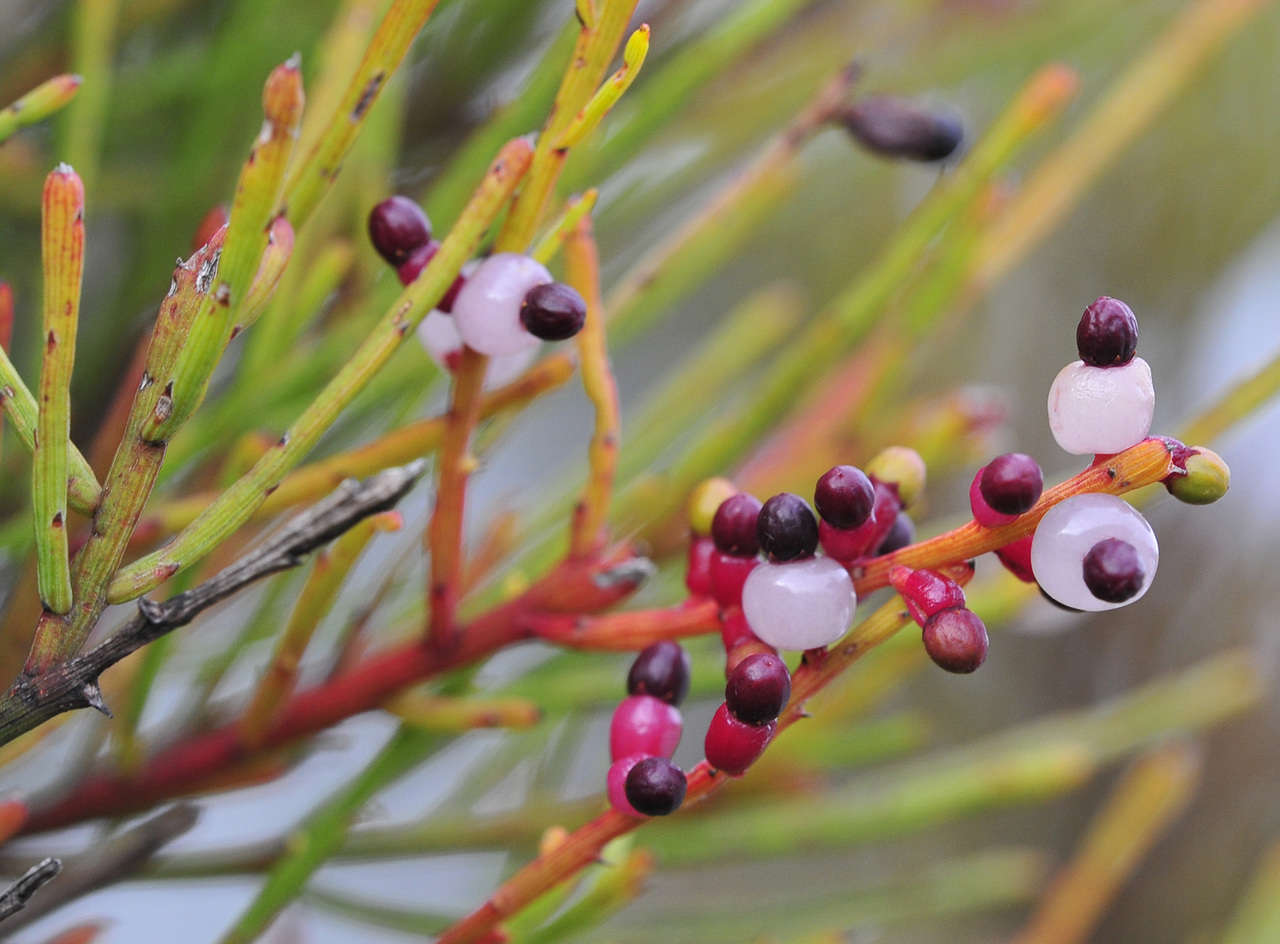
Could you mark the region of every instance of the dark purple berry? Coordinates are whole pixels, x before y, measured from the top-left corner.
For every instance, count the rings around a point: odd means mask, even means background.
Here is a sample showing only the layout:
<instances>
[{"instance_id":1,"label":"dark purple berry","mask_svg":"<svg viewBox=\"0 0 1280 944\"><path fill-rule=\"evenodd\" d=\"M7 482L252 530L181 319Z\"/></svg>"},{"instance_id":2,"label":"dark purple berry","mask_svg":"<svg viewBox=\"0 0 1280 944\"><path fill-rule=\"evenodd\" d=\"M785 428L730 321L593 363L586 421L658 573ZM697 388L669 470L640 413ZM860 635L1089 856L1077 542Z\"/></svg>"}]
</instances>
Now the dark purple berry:
<instances>
[{"instance_id":1,"label":"dark purple berry","mask_svg":"<svg viewBox=\"0 0 1280 944\"><path fill-rule=\"evenodd\" d=\"M929 656L938 666L949 672L964 674L974 672L985 660L988 648L988 635L984 624L972 611L962 608L953 608L940 611L929 617L923 628L923 642Z\"/></svg>"},{"instance_id":2,"label":"dark purple berry","mask_svg":"<svg viewBox=\"0 0 1280 944\"><path fill-rule=\"evenodd\" d=\"M815 505L822 518L836 528L851 529L860 526L870 517L875 501L874 485L863 471L853 466L839 465L829 470L818 480L815 490Z\"/></svg>"},{"instance_id":3,"label":"dark purple berry","mask_svg":"<svg viewBox=\"0 0 1280 944\"><path fill-rule=\"evenodd\" d=\"M790 697L790 674L785 664L778 656L771 653L757 653L749 656L738 664L729 676L725 692L725 700L730 712L740 721L753 725L766 724L776 719Z\"/></svg>"},{"instance_id":4,"label":"dark purple berry","mask_svg":"<svg viewBox=\"0 0 1280 944\"><path fill-rule=\"evenodd\" d=\"M930 162L946 159L957 149L964 137L963 124L953 116L924 108L905 100L885 96L865 98L843 110L838 120L856 140L871 152L884 157Z\"/></svg>"},{"instance_id":5,"label":"dark purple berry","mask_svg":"<svg viewBox=\"0 0 1280 944\"><path fill-rule=\"evenodd\" d=\"M914 523L906 512L899 512L896 516L892 526L874 553L878 556L888 554L908 546L915 541L916 533Z\"/></svg>"},{"instance_id":6,"label":"dark purple berry","mask_svg":"<svg viewBox=\"0 0 1280 944\"><path fill-rule=\"evenodd\" d=\"M564 283L553 282L534 287L525 296L520 312L521 322L529 333L545 341L560 341L574 336L582 329L586 318L586 304L580 293Z\"/></svg>"},{"instance_id":7,"label":"dark purple berry","mask_svg":"<svg viewBox=\"0 0 1280 944\"><path fill-rule=\"evenodd\" d=\"M757 521L762 506L759 500L747 493L740 492L723 501L714 515L712 523L712 537L718 550L729 555L745 557L754 556L758 550Z\"/></svg>"},{"instance_id":8,"label":"dark purple berry","mask_svg":"<svg viewBox=\"0 0 1280 944\"><path fill-rule=\"evenodd\" d=\"M376 205L371 211L368 218L368 232L374 248L392 267L400 267L414 251L425 245L431 239L431 225L426 215L416 202L406 196L394 195Z\"/></svg>"},{"instance_id":9,"label":"dark purple berry","mask_svg":"<svg viewBox=\"0 0 1280 944\"><path fill-rule=\"evenodd\" d=\"M760 547L774 560L785 561L812 556L816 550L819 536L817 520L806 502L798 496L790 493L781 493L772 497L762 506L757 523L757 536Z\"/></svg>"},{"instance_id":10,"label":"dark purple berry","mask_svg":"<svg viewBox=\"0 0 1280 944\"><path fill-rule=\"evenodd\" d=\"M689 655L681 645L672 641L660 641L650 645L639 653L631 666L627 680L627 690L630 695L646 694L657 698L671 705L679 705L688 693L690 681L691 664Z\"/></svg>"},{"instance_id":11,"label":"dark purple berry","mask_svg":"<svg viewBox=\"0 0 1280 944\"><path fill-rule=\"evenodd\" d=\"M1043 488L1043 474L1037 462L1031 457L1022 453L1011 453L999 456L989 462L982 472L979 486L982 497L994 511L1007 515L1020 515L1029 510L1040 498Z\"/></svg>"},{"instance_id":12,"label":"dark purple berry","mask_svg":"<svg viewBox=\"0 0 1280 944\"><path fill-rule=\"evenodd\" d=\"M687 787L687 779L682 770L667 759L659 757L648 757L635 764L627 775L625 782L625 795L627 800L636 811L647 816L667 815L677 810L683 801Z\"/></svg>"},{"instance_id":13,"label":"dark purple berry","mask_svg":"<svg viewBox=\"0 0 1280 944\"><path fill-rule=\"evenodd\" d=\"M1138 325L1135 315L1127 304L1113 297L1102 296L1085 309L1078 325L1076 334L1079 357L1088 365L1100 367L1126 365L1135 355L1138 337Z\"/></svg>"},{"instance_id":14,"label":"dark purple berry","mask_svg":"<svg viewBox=\"0 0 1280 944\"><path fill-rule=\"evenodd\" d=\"M1098 599L1108 603L1122 603L1134 597L1142 588L1145 574L1135 548L1127 542L1114 538L1101 540L1092 547L1083 559L1083 579L1090 592Z\"/></svg>"}]
</instances>

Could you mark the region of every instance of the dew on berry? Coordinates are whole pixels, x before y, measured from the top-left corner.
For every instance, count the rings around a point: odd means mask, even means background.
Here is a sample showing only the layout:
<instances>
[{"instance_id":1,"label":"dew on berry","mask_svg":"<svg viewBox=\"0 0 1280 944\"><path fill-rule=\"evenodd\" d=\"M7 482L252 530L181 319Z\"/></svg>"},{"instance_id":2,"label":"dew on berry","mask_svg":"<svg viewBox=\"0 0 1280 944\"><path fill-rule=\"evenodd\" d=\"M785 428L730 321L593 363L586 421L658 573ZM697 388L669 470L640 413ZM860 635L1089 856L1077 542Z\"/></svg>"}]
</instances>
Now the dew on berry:
<instances>
[{"instance_id":1,"label":"dew on berry","mask_svg":"<svg viewBox=\"0 0 1280 944\"><path fill-rule=\"evenodd\" d=\"M935 664L947 671L960 674L971 673L981 666L986 657L989 643L986 628L980 618L970 610L962 608L953 608L937 612L926 621L922 630L922 637L926 651Z\"/></svg>"},{"instance_id":2,"label":"dew on berry","mask_svg":"<svg viewBox=\"0 0 1280 944\"><path fill-rule=\"evenodd\" d=\"M459 332L466 344L478 352L491 356L510 354L538 344L538 339L525 330L520 318L520 309L526 295L533 287L553 281L545 266L528 256L514 253L497 253L483 260L466 281L455 300L452 313Z\"/></svg>"},{"instance_id":3,"label":"dew on berry","mask_svg":"<svg viewBox=\"0 0 1280 944\"><path fill-rule=\"evenodd\" d=\"M631 695L620 702L613 714L610 730L610 742L611 758L615 760L631 754L642 754L665 757L670 756L678 745L682 731L682 718L678 709L651 695Z\"/></svg>"},{"instance_id":4,"label":"dew on berry","mask_svg":"<svg viewBox=\"0 0 1280 944\"><path fill-rule=\"evenodd\" d=\"M679 706L689 691L691 664L687 651L678 643L668 640L654 642L639 653L631 666L627 680L627 690L630 695L651 695L669 704Z\"/></svg>"},{"instance_id":5,"label":"dew on berry","mask_svg":"<svg viewBox=\"0 0 1280 944\"><path fill-rule=\"evenodd\" d=\"M711 534L719 551L728 554L746 557L754 556L759 548L757 533L758 517L762 506L759 500L749 493L738 492L723 500L714 514L711 527Z\"/></svg>"},{"instance_id":6,"label":"dew on berry","mask_svg":"<svg viewBox=\"0 0 1280 944\"><path fill-rule=\"evenodd\" d=\"M676 811L683 802L687 788L687 778L681 769L665 758L653 756L644 758L632 766L626 777L624 786L625 798L634 810L644 816L663 816Z\"/></svg>"},{"instance_id":7,"label":"dew on berry","mask_svg":"<svg viewBox=\"0 0 1280 944\"><path fill-rule=\"evenodd\" d=\"M871 481L861 469L847 465L838 465L826 472L818 481L815 488L814 503L823 520L840 529L851 529L860 526L870 518L875 501L875 492Z\"/></svg>"},{"instance_id":8,"label":"dew on berry","mask_svg":"<svg viewBox=\"0 0 1280 944\"><path fill-rule=\"evenodd\" d=\"M404 263L414 251L426 245L431 238L431 226L426 214L413 199L401 195L394 195L377 204L370 212L367 222L368 233L372 244L381 257L394 268Z\"/></svg>"},{"instance_id":9,"label":"dew on berry","mask_svg":"<svg viewBox=\"0 0 1280 944\"><path fill-rule=\"evenodd\" d=\"M775 720L789 699L791 687L790 674L784 662L776 654L756 653L740 661L728 677L725 693L725 702L734 717L748 724L759 725Z\"/></svg>"},{"instance_id":10,"label":"dew on berry","mask_svg":"<svg viewBox=\"0 0 1280 944\"><path fill-rule=\"evenodd\" d=\"M1135 357L1126 365L1107 368L1091 366L1077 360L1065 366L1052 383L1048 399L1049 425L1056 441L1066 452L1080 455L1117 453L1141 441L1149 432L1154 412L1155 393L1149 366L1141 357Z\"/></svg>"},{"instance_id":11,"label":"dew on berry","mask_svg":"<svg viewBox=\"0 0 1280 944\"><path fill-rule=\"evenodd\" d=\"M1114 495L1090 493L1069 498L1050 509L1038 525L1032 542L1031 563L1036 579L1045 592L1057 602L1079 610L1096 611L1112 609L1138 599L1147 591L1156 572L1159 554L1155 534L1143 516L1124 500ZM1111 602L1100 598L1091 591L1084 578L1083 562L1095 545L1108 539L1116 539L1131 545L1143 573L1141 586L1122 602Z\"/></svg>"},{"instance_id":12,"label":"dew on berry","mask_svg":"<svg viewBox=\"0 0 1280 944\"><path fill-rule=\"evenodd\" d=\"M526 331L544 341L559 341L568 339L579 333L584 326L587 312L585 301L575 289L563 283L553 282L535 286L525 295L520 310L520 319Z\"/></svg>"},{"instance_id":13,"label":"dew on berry","mask_svg":"<svg viewBox=\"0 0 1280 944\"><path fill-rule=\"evenodd\" d=\"M818 545L818 522L806 502L798 496L790 493L780 493L766 501L760 511L757 523L757 539L762 550L775 561L788 561L812 556Z\"/></svg>"},{"instance_id":14,"label":"dew on berry","mask_svg":"<svg viewBox=\"0 0 1280 944\"><path fill-rule=\"evenodd\" d=\"M722 703L716 711L708 728L704 743L705 755L708 763L716 769L734 776L741 775L760 757L776 732L777 727L776 720L760 725L749 724L734 717L726 704Z\"/></svg>"},{"instance_id":15,"label":"dew on berry","mask_svg":"<svg viewBox=\"0 0 1280 944\"><path fill-rule=\"evenodd\" d=\"M845 567L829 557L817 557L785 563L762 563L752 571L743 588L742 607L751 629L763 641L781 650L806 650L825 646L840 638L850 626L857 600L852 581Z\"/></svg>"},{"instance_id":16,"label":"dew on berry","mask_svg":"<svg viewBox=\"0 0 1280 944\"><path fill-rule=\"evenodd\" d=\"M1085 309L1078 324L1076 336L1079 357L1085 364L1098 367L1120 366L1129 363L1136 353L1138 334L1137 319L1129 306L1120 300L1102 295Z\"/></svg>"}]
</instances>

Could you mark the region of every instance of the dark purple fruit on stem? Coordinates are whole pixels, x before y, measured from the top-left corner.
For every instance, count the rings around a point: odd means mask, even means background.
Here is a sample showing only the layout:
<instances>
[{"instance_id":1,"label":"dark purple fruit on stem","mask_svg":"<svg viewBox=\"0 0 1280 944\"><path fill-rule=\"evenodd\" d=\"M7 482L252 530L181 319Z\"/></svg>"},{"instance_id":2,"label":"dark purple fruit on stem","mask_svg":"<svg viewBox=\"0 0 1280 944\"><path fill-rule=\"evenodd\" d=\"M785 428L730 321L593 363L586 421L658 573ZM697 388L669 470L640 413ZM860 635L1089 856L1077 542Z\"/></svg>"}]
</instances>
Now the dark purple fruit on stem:
<instances>
[{"instance_id":1,"label":"dark purple fruit on stem","mask_svg":"<svg viewBox=\"0 0 1280 944\"><path fill-rule=\"evenodd\" d=\"M632 664L627 680L627 690L630 695L646 694L657 698L671 705L680 705L689 691L691 667L690 657L683 647L676 642L664 640L652 644L640 652Z\"/></svg>"},{"instance_id":2,"label":"dark purple fruit on stem","mask_svg":"<svg viewBox=\"0 0 1280 944\"><path fill-rule=\"evenodd\" d=\"M908 101L887 96L865 98L844 110L839 117L840 122L856 140L868 150L883 157L929 162L943 160L954 153L964 138L963 124L954 116L926 109Z\"/></svg>"},{"instance_id":3,"label":"dark purple fruit on stem","mask_svg":"<svg viewBox=\"0 0 1280 944\"><path fill-rule=\"evenodd\" d=\"M1120 300L1103 295L1086 308L1078 324L1076 336L1079 356L1086 364L1099 367L1126 365L1135 355L1138 337L1137 319L1129 306Z\"/></svg>"},{"instance_id":4,"label":"dark purple fruit on stem","mask_svg":"<svg viewBox=\"0 0 1280 944\"><path fill-rule=\"evenodd\" d=\"M374 248L392 267L400 267L414 251L427 244L431 237L431 226L426 214L416 202L402 195L394 195L376 205L371 211L368 218L368 232Z\"/></svg>"},{"instance_id":5,"label":"dark purple fruit on stem","mask_svg":"<svg viewBox=\"0 0 1280 944\"><path fill-rule=\"evenodd\" d=\"M953 608L940 611L929 617L923 628L923 640L926 651L935 664L949 672L965 674L975 671L985 660L988 649L988 635L984 624L972 611L962 608Z\"/></svg>"},{"instance_id":6,"label":"dark purple fruit on stem","mask_svg":"<svg viewBox=\"0 0 1280 944\"><path fill-rule=\"evenodd\" d=\"M990 507L1001 514L1020 515L1029 510L1038 500L1043 490L1043 473L1037 462L1031 456L1021 453L1011 453L995 457L983 470L979 486L982 497Z\"/></svg>"},{"instance_id":7,"label":"dark purple fruit on stem","mask_svg":"<svg viewBox=\"0 0 1280 944\"><path fill-rule=\"evenodd\" d=\"M837 465L824 474L817 482L814 497L817 510L824 520L836 528L851 529L860 526L870 517L875 501L874 487L867 475L856 467L848 465Z\"/></svg>"},{"instance_id":8,"label":"dark purple fruit on stem","mask_svg":"<svg viewBox=\"0 0 1280 944\"><path fill-rule=\"evenodd\" d=\"M725 692L725 700L729 710L738 720L753 725L766 724L776 719L790 697L791 684L789 671L782 659L772 653L757 653L749 656L737 665L729 676Z\"/></svg>"},{"instance_id":9,"label":"dark purple fruit on stem","mask_svg":"<svg viewBox=\"0 0 1280 944\"><path fill-rule=\"evenodd\" d=\"M1113 537L1099 542L1092 547L1083 559L1083 579L1090 592L1100 600L1110 603L1122 603L1132 598L1142 589L1145 574L1135 548L1127 542Z\"/></svg>"},{"instance_id":10,"label":"dark purple fruit on stem","mask_svg":"<svg viewBox=\"0 0 1280 944\"><path fill-rule=\"evenodd\" d=\"M714 515L712 523L712 537L718 550L726 554L745 557L754 556L758 550L757 522L761 507L760 501L748 493L740 492L723 501Z\"/></svg>"},{"instance_id":11,"label":"dark purple fruit on stem","mask_svg":"<svg viewBox=\"0 0 1280 944\"><path fill-rule=\"evenodd\" d=\"M896 516L892 526L874 553L878 555L888 554L908 546L915 541L916 533L914 523L906 512L899 512Z\"/></svg>"},{"instance_id":12,"label":"dark purple fruit on stem","mask_svg":"<svg viewBox=\"0 0 1280 944\"><path fill-rule=\"evenodd\" d=\"M667 759L659 757L648 757L635 764L627 775L625 783L625 795L627 800L636 811L647 816L667 815L677 810L683 801L687 788L687 779L682 770Z\"/></svg>"},{"instance_id":13,"label":"dark purple fruit on stem","mask_svg":"<svg viewBox=\"0 0 1280 944\"><path fill-rule=\"evenodd\" d=\"M799 496L789 493L780 493L770 498L761 508L757 524L757 536L760 547L775 561L785 561L812 556L816 550L819 536L817 520L807 503Z\"/></svg>"},{"instance_id":14,"label":"dark purple fruit on stem","mask_svg":"<svg viewBox=\"0 0 1280 944\"><path fill-rule=\"evenodd\" d=\"M580 293L564 283L553 282L534 287L527 293L521 306L520 317L522 324L529 333L545 341L558 341L570 338L580 332L586 320L586 304Z\"/></svg>"}]
</instances>

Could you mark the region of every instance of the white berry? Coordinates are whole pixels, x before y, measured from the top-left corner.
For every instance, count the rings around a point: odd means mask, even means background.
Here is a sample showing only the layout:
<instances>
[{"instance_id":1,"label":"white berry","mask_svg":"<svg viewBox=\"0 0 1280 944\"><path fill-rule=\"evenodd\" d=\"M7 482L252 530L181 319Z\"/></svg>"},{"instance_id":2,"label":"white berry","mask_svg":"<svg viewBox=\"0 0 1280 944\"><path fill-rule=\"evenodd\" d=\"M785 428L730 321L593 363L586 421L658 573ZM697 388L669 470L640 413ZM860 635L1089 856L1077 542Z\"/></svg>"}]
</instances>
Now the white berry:
<instances>
[{"instance_id":1,"label":"white berry","mask_svg":"<svg viewBox=\"0 0 1280 944\"><path fill-rule=\"evenodd\" d=\"M534 287L554 281L545 266L528 256L512 253L499 253L484 259L463 285L452 307L453 318L463 341L474 350L490 356L512 354L537 345L539 341L525 329L520 319L520 309L526 294Z\"/></svg>"},{"instance_id":2,"label":"white berry","mask_svg":"<svg viewBox=\"0 0 1280 944\"><path fill-rule=\"evenodd\" d=\"M782 650L805 650L828 645L843 636L852 620L857 600L853 583L844 567L829 557L814 557L785 563L762 563L750 573L743 588L742 601L743 611L750 628L762 641Z\"/></svg>"},{"instance_id":3,"label":"white berry","mask_svg":"<svg viewBox=\"0 0 1280 944\"><path fill-rule=\"evenodd\" d=\"M1143 440L1150 430L1154 412L1155 394L1149 365L1141 357L1134 357L1128 364L1111 367L1094 367L1077 360L1064 367L1053 381L1048 398L1048 412L1050 428L1059 445L1067 452L1081 455L1119 452Z\"/></svg>"}]
</instances>

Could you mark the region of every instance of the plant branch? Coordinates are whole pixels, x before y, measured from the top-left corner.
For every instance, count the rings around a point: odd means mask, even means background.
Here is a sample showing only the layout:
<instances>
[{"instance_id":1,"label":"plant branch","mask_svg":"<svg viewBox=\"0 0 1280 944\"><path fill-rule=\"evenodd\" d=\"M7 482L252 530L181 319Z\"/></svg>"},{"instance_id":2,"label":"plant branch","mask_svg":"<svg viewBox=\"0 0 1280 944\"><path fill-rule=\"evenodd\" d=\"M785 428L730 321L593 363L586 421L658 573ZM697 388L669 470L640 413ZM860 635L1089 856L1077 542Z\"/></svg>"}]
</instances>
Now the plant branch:
<instances>
[{"instance_id":1,"label":"plant branch","mask_svg":"<svg viewBox=\"0 0 1280 944\"><path fill-rule=\"evenodd\" d=\"M97 680L102 672L136 650L194 619L199 613L260 578L297 566L306 554L333 539L363 519L394 505L423 473L422 464L389 470L363 483L348 482L322 502L295 517L265 544L202 584L163 603L140 599L136 615L119 631L92 650L53 667L38 676L21 676L0 702L0 743L4 743L65 711L87 707L107 711Z\"/></svg>"},{"instance_id":2,"label":"plant branch","mask_svg":"<svg viewBox=\"0 0 1280 944\"><path fill-rule=\"evenodd\" d=\"M62 868L60 860L53 858L47 858L30 869L0 895L0 921L5 920L23 909L38 890L58 875Z\"/></svg>"}]
</instances>

